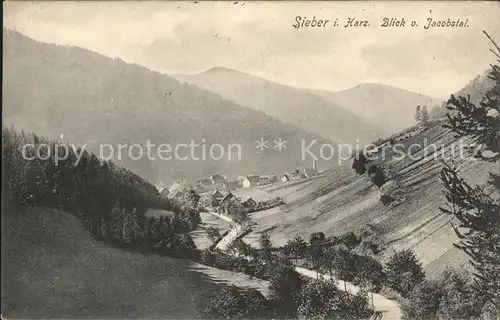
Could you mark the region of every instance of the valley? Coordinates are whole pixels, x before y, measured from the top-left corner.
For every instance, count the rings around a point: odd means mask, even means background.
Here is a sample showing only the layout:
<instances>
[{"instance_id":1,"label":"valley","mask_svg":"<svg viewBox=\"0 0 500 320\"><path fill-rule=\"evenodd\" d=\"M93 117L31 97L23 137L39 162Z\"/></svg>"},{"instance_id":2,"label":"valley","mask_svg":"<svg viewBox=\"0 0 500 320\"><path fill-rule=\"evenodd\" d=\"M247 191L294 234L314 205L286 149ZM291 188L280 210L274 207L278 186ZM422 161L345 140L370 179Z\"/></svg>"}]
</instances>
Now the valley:
<instances>
[{"instance_id":1,"label":"valley","mask_svg":"<svg viewBox=\"0 0 500 320\"><path fill-rule=\"evenodd\" d=\"M424 11L407 3L390 13L360 4L358 8L347 3L326 9L328 4L282 3L285 12L266 2L196 2L188 3L124 4L101 3L89 4L7 3L6 25L3 29L2 172L2 316L11 319L190 319L403 320L500 319L500 165L500 48L484 25L495 23L491 32L498 32L498 23L478 9L499 7L467 4L460 13L431 3ZM468 28L424 28L425 35L410 26L416 21L437 21L442 14L455 15ZM399 14L401 8L420 18ZM493 61L485 72L485 57ZM485 46L475 40L484 34Z\"/></svg>"}]
</instances>

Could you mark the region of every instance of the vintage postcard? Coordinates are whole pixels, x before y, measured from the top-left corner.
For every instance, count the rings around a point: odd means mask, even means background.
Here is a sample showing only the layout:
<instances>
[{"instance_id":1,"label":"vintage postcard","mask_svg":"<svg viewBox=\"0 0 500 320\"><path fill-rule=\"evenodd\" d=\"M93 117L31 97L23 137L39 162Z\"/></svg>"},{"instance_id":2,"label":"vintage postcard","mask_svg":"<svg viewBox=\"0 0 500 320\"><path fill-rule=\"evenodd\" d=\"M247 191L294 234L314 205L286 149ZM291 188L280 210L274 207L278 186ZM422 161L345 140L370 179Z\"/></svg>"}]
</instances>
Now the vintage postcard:
<instances>
[{"instance_id":1,"label":"vintage postcard","mask_svg":"<svg viewBox=\"0 0 500 320\"><path fill-rule=\"evenodd\" d=\"M500 319L500 2L477 1L323 1L7 1L3 3L2 196L2 317L9 319L443 319Z\"/></svg>"}]
</instances>

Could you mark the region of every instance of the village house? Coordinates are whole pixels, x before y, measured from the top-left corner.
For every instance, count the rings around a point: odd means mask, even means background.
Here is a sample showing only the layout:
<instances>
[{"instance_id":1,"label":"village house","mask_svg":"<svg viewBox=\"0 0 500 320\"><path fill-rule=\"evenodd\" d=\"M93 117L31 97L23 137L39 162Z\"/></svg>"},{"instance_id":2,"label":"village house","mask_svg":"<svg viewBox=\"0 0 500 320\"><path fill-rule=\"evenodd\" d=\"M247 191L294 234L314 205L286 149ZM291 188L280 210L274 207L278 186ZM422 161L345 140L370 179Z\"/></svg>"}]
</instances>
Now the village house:
<instances>
[{"instance_id":1,"label":"village house","mask_svg":"<svg viewBox=\"0 0 500 320\"><path fill-rule=\"evenodd\" d=\"M264 185L275 183L278 181L276 175L265 175L258 177L260 178L258 184L259 186Z\"/></svg>"},{"instance_id":2,"label":"village house","mask_svg":"<svg viewBox=\"0 0 500 320\"><path fill-rule=\"evenodd\" d=\"M189 189L193 187L186 182L188 181L185 181L181 182L176 182L167 188L162 189L162 196L165 196L169 198L175 198L179 196L187 189Z\"/></svg>"},{"instance_id":3,"label":"village house","mask_svg":"<svg viewBox=\"0 0 500 320\"><path fill-rule=\"evenodd\" d=\"M234 181L228 182L227 181L222 185L222 189L230 191L235 190L241 187L239 182L238 181Z\"/></svg>"},{"instance_id":4,"label":"village house","mask_svg":"<svg viewBox=\"0 0 500 320\"><path fill-rule=\"evenodd\" d=\"M213 181L211 179L205 178L207 179L201 179L196 181L196 186L200 188L203 188L208 189L213 185Z\"/></svg>"},{"instance_id":5,"label":"village house","mask_svg":"<svg viewBox=\"0 0 500 320\"><path fill-rule=\"evenodd\" d=\"M214 208L219 206L221 202L221 201L224 197L224 196L219 190L215 190L212 194L211 201L211 206L214 207Z\"/></svg>"},{"instance_id":6,"label":"village house","mask_svg":"<svg viewBox=\"0 0 500 320\"><path fill-rule=\"evenodd\" d=\"M242 205L238 199L230 192L228 192L220 201L220 205L219 205L217 210L219 213L226 214L233 214L235 209L241 208L243 206Z\"/></svg>"},{"instance_id":7,"label":"village house","mask_svg":"<svg viewBox=\"0 0 500 320\"><path fill-rule=\"evenodd\" d=\"M255 208L257 206L257 202L253 199L252 198L248 198L247 200L242 203L242 205L246 208Z\"/></svg>"},{"instance_id":8,"label":"village house","mask_svg":"<svg viewBox=\"0 0 500 320\"><path fill-rule=\"evenodd\" d=\"M243 183L243 188L247 188L257 186L260 180L260 177L257 175L251 175L249 176L248 176L244 179L242 185Z\"/></svg>"},{"instance_id":9,"label":"village house","mask_svg":"<svg viewBox=\"0 0 500 320\"><path fill-rule=\"evenodd\" d=\"M175 213L171 211L158 209L150 208L148 208L144 215L147 218L154 218L158 219L161 217L171 217L169 218L175 217Z\"/></svg>"},{"instance_id":10,"label":"village house","mask_svg":"<svg viewBox=\"0 0 500 320\"><path fill-rule=\"evenodd\" d=\"M218 189L222 188L225 182L226 182L225 177L222 176L218 174L214 175L213 175L208 178L197 180L196 185L196 189L200 190L196 192L200 193L211 192Z\"/></svg>"}]
</instances>

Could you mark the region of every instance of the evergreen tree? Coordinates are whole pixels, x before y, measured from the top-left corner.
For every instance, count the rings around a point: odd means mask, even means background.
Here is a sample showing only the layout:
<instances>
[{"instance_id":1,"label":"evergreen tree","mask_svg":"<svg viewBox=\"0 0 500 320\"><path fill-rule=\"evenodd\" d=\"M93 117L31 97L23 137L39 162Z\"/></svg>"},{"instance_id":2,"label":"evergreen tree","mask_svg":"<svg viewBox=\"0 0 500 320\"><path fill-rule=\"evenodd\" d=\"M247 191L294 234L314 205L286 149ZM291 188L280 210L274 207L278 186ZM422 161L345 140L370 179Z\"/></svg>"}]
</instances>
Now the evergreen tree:
<instances>
[{"instance_id":1,"label":"evergreen tree","mask_svg":"<svg viewBox=\"0 0 500 320\"><path fill-rule=\"evenodd\" d=\"M271 242L269 233L265 232L262 232L259 238L259 242L261 250L261 254L262 258L265 262L270 262L272 258L272 244Z\"/></svg>"},{"instance_id":2,"label":"evergreen tree","mask_svg":"<svg viewBox=\"0 0 500 320\"><path fill-rule=\"evenodd\" d=\"M419 124L420 124L421 118L421 107L422 106L418 105L416 107L414 118L416 123Z\"/></svg>"},{"instance_id":3,"label":"evergreen tree","mask_svg":"<svg viewBox=\"0 0 500 320\"><path fill-rule=\"evenodd\" d=\"M500 152L500 132L498 128L500 128L500 48L485 31L486 36L490 39L496 50L491 50L497 57L497 64L491 65L492 70L488 77L493 80L494 86L485 95L482 101L477 104L472 102L469 95L465 97L464 96L456 97L452 94L447 103L447 109L453 112L447 114L448 122L444 127L452 129L459 136L465 136L470 135L476 138L478 142L485 145L485 147L495 152Z\"/></svg>"},{"instance_id":4,"label":"evergreen tree","mask_svg":"<svg viewBox=\"0 0 500 320\"><path fill-rule=\"evenodd\" d=\"M421 109L420 119L420 123L421 127L426 128L428 125L429 118L429 114L428 109L426 105L424 105Z\"/></svg>"},{"instance_id":5,"label":"evergreen tree","mask_svg":"<svg viewBox=\"0 0 500 320\"><path fill-rule=\"evenodd\" d=\"M387 268L386 274L388 286L398 292L405 298L413 289L417 284L424 280L425 276L422 267L422 265L414 253L411 249L406 249L394 253L390 258L386 266Z\"/></svg>"},{"instance_id":6,"label":"evergreen tree","mask_svg":"<svg viewBox=\"0 0 500 320\"><path fill-rule=\"evenodd\" d=\"M365 155L362 151L360 152L359 152L357 156L355 156L353 160L352 169L354 169L355 170L356 174L361 175L365 173L366 171L366 169L367 159Z\"/></svg>"},{"instance_id":7,"label":"evergreen tree","mask_svg":"<svg viewBox=\"0 0 500 320\"><path fill-rule=\"evenodd\" d=\"M455 216L459 224L453 227L460 240L455 246L467 253L471 258L471 263L475 270L475 279L478 290L485 299L491 301L500 310L500 275L500 205L499 201L486 194L481 186L470 186L464 179L460 178L455 168L445 165L441 172L441 176L445 189L445 195L449 206L439 208L443 212Z\"/></svg>"},{"instance_id":8,"label":"evergreen tree","mask_svg":"<svg viewBox=\"0 0 500 320\"><path fill-rule=\"evenodd\" d=\"M469 255L475 271L475 288L479 294L478 298L482 304L491 304L496 311L500 313L500 259L500 201L493 198L484 191L484 187L470 185L458 175L457 169L446 163L441 172L441 179L445 188L445 195L449 205L440 208L441 211L452 215L458 220L459 224L453 227L461 242L455 245ZM445 127L450 128L459 136L472 136L487 149L496 152L500 151L500 87L500 49L486 32L495 49L491 51L497 56L496 64L492 65L492 70L488 77L494 82L494 86L487 92L479 104L475 104L470 101L470 96L464 97L450 96L447 108L453 111L452 115L447 113L448 123ZM500 190L498 175L491 173L489 182L496 190ZM498 161L498 156L486 160L493 161Z\"/></svg>"},{"instance_id":9,"label":"evergreen tree","mask_svg":"<svg viewBox=\"0 0 500 320\"><path fill-rule=\"evenodd\" d=\"M108 228L110 237L111 237L116 240L121 241L122 239L122 226L123 222L122 217L122 210L121 206L120 201L121 200L117 199L109 215L109 226Z\"/></svg>"}]
</instances>

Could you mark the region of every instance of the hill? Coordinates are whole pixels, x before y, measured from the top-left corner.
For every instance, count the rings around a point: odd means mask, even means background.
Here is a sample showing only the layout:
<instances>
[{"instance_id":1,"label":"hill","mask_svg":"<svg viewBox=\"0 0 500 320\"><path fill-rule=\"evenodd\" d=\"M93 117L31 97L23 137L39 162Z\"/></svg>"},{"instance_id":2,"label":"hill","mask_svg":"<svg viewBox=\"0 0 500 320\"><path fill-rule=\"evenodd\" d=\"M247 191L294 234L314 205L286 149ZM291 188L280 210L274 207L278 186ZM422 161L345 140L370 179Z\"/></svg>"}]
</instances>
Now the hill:
<instances>
[{"instance_id":1,"label":"hill","mask_svg":"<svg viewBox=\"0 0 500 320\"><path fill-rule=\"evenodd\" d=\"M19 210L2 208L2 277L10 281L2 281L2 315L6 318L94 319L141 318L205 318L202 312L207 300L218 287L215 283L205 280L203 276L193 270L195 266L187 260L181 260L153 255L147 256L109 247L93 239L79 224L77 219L68 213L44 207L25 207Z\"/></svg>"},{"instance_id":2,"label":"hill","mask_svg":"<svg viewBox=\"0 0 500 320\"><path fill-rule=\"evenodd\" d=\"M286 183L264 189L272 196L281 196L287 205L266 211L252 214L252 218L257 224L254 232L247 237L255 244L262 230L269 230L274 244L281 245L298 235L307 240L311 232L323 232L328 236L338 236L349 231L359 232L368 229L378 235L385 247L384 255L391 254L394 249L413 248L430 274L437 274L450 265L461 265L467 261L465 255L452 246L457 239L450 223L451 217L441 212L438 208L446 203L439 175L442 165L442 152L433 153L432 143L444 148L444 156L449 159L452 145L459 142L454 133L437 125L400 142L399 150L405 150L406 157L398 160L391 149L386 149L384 165L390 170L394 179L400 182L406 199L400 205L390 208L385 207L379 200L380 192L367 177L357 176L351 168L350 161L343 166L331 169L317 178L292 185ZM483 184L487 179L488 172L499 172L498 164L453 156L454 161L460 168L460 174L469 184ZM428 155L425 159L423 150L414 153L412 160L407 153L410 145L431 146L425 151Z\"/></svg>"},{"instance_id":3,"label":"hill","mask_svg":"<svg viewBox=\"0 0 500 320\"><path fill-rule=\"evenodd\" d=\"M441 101L441 99L436 99L425 95L386 85L371 83L364 83L349 89L335 92L324 90L314 90L313 93L331 102L344 107L351 112L369 122L375 124L383 124L384 129L393 133L408 127L414 124L414 114L416 105L426 105L430 108L435 104Z\"/></svg>"},{"instance_id":4,"label":"hill","mask_svg":"<svg viewBox=\"0 0 500 320\"><path fill-rule=\"evenodd\" d=\"M334 141L341 140L348 143L356 143L356 138L363 143L371 142L376 137L388 133L381 128L380 123L369 123L356 115L334 103L321 98L304 89L294 88L273 82L245 73L222 67L216 67L207 71L193 75L175 75L177 79L217 93L225 98L245 107L262 112L286 123L291 124L307 131Z\"/></svg>"},{"instance_id":5,"label":"hill","mask_svg":"<svg viewBox=\"0 0 500 320\"><path fill-rule=\"evenodd\" d=\"M41 43L15 32L4 29L3 108L4 125L15 125L16 129L28 130L50 138L78 144L87 144L90 151L100 154L99 145L113 145L115 162L129 168L153 182L161 180L167 185L184 178L193 179L215 173L242 175L253 173L282 173L304 164L300 150L302 138L310 141L319 137L277 120L263 113L248 109L194 86L181 84L175 79L140 66L114 59L80 48ZM272 141L279 138L288 141L287 149L278 152L271 147L259 153L255 150L256 141L261 138ZM147 141L156 146L151 148L153 161L147 157ZM158 154L162 144L170 145L170 152ZM110 147L103 146L103 157L110 156ZM117 144L128 144L120 156ZM193 157L188 146L199 144ZM238 149L229 146L239 144L242 158L238 159ZM142 158L139 147L129 148L133 144L139 144L143 152ZM212 145L214 158L209 156ZM201 160L203 156L203 145L205 149L205 160ZM179 150L179 156L175 157L175 150ZM168 145L162 150L169 150Z\"/></svg>"},{"instance_id":6,"label":"hill","mask_svg":"<svg viewBox=\"0 0 500 320\"><path fill-rule=\"evenodd\" d=\"M482 74L478 75L461 89L454 94L457 96L465 96L470 95L471 101L475 103L479 103L482 99L487 91L493 87L494 83L487 75L491 72L491 68ZM446 108L446 101L443 101L440 105L432 109L430 113L431 117L437 118L445 116L448 111Z\"/></svg>"}]
</instances>

